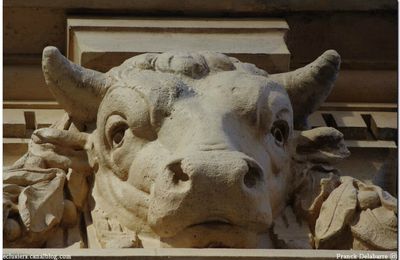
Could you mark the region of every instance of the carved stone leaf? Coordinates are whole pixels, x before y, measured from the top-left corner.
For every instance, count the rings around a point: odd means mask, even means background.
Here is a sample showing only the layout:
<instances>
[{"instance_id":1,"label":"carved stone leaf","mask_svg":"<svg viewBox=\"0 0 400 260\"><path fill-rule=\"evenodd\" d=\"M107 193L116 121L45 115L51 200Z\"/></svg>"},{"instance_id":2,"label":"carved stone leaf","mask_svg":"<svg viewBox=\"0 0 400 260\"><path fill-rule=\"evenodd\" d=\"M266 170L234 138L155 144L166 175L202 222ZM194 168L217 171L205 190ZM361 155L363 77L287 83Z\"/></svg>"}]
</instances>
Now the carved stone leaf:
<instances>
[{"instance_id":1,"label":"carved stone leaf","mask_svg":"<svg viewBox=\"0 0 400 260\"><path fill-rule=\"evenodd\" d=\"M331 191L335 188L340 184L338 175L331 172L327 173L316 170L311 169L307 174L308 174L307 178L304 182L303 187L295 195L297 210L307 212L307 218L310 213L320 209L316 209L318 203L316 201L322 200L320 204L327 198Z\"/></svg>"},{"instance_id":2,"label":"carved stone leaf","mask_svg":"<svg viewBox=\"0 0 400 260\"><path fill-rule=\"evenodd\" d=\"M397 217L393 211L383 206L372 210L368 209L361 212L358 222L351 226L351 230L355 238L363 245L372 250L380 249L381 250L393 250L397 249ZM356 249L363 249L361 248L353 248Z\"/></svg>"},{"instance_id":3,"label":"carved stone leaf","mask_svg":"<svg viewBox=\"0 0 400 260\"><path fill-rule=\"evenodd\" d=\"M319 215L323 202L327 199L331 192L340 185L340 181L338 175L337 175L333 173L329 173L329 174L326 178L322 178L320 181L320 193L315 198L308 210L309 216L309 223L311 227L312 233L316 232L314 231L315 225Z\"/></svg>"},{"instance_id":4,"label":"carved stone leaf","mask_svg":"<svg viewBox=\"0 0 400 260\"><path fill-rule=\"evenodd\" d=\"M65 179L65 175L63 171L59 170L59 172L52 180L48 181L39 182L31 186L27 187L20 193L18 207L21 218L24 224L29 231L38 232L42 232L48 230L61 221L63 213L63 188Z\"/></svg>"},{"instance_id":5,"label":"carved stone leaf","mask_svg":"<svg viewBox=\"0 0 400 260\"><path fill-rule=\"evenodd\" d=\"M334 190L322 205L319 217L316 222L315 233L315 242L317 248L324 248L325 243L329 243L329 240L335 238L352 219L356 210L357 202L357 191L353 184L353 179L343 177L340 179L344 182L339 187Z\"/></svg>"},{"instance_id":6,"label":"carved stone leaf","mask_svg":"<svg viewBox=\"0 0 400 260\"><path fill-rule=\"evenodd\" d=\"M397 199L389 194L389 193L383 190L379 187L376 187L376 191L377 191L382 205L386 207L387 209L391 210L397 214L398 210L397 209Z\"/></svg>"},{"instance_id":7,"label":"carved stone leaf","mask_svg":"<svg viewBox=\"0 0 400 260\"><path fill-rule=\"evenodd\" d=\"M11 199L5 198L3 196L3 226L4 226L9 215L12 209L13 205L13 203L9 200Z\"/></svg>"},{"instance_id":8,"label":"carved stone leaf","mask_svg":"<svg viewBox=\"0 0 400 260\"><path fill-rule=\"evenodd\" d=\"M363 204L367 204L368 208L373 209L381 205L397 214L397 199L391 195L386 191L385 191L380 187L376 185L368 185L358 180L354 179L354 180L357 184L359 191L358 197L360 206L363 210ZM373 196L373 201L368 203L364 203L364 201L362 201L364 193L365 193L368 192L370 196Z\"/></svg>"},{"instance_id":9,"label":"carved stone leaf","mask_svg":"<svg viewBox=\"0 0 400 260\"><path fill-rule=\"evenodd\" d=\"M295 194L295 206L297 211L303 213L304 217L308 217L308 211L311 205L320 192L321 187L320 184L321 180L329 175L323 172L316 171L312 170L306 170L306 177L303 182L300 188Z\"/></svg>"},{"instance_id":10,"label":"carved stone leaf","mask_svg":"<svg viewBox=\"0 0 400 260\"><path fill-rule=\"evenodd\" d=\"M32 185L39 182L53 179L56 175L56 174L59 170L54 168L48 169L42 169L36 168L38 169L17 169L5 171L3 174L3 184L15 184L21 186L25 186Z\"/></svg>"},{"instance_id":11,"label":"carved stone leaf","mask_svg":"<svg viewBox=\"0 0 400 260\"><path fill-rule=\"evenodd\" d=\"M18 197L23 188L23 187L19 186L15 184L4 184L3 187L3 226L11 211L12 212L18 212L17 204L18 202Z\"/></svg>"},{"instance_id":12,"label":"carved stone leaf","mask_svg":"<svg viewBox=\"0 0 400 260\"><path fill-rule=\"evenodd\" d=\"M17 203L19 194L24 189L22 188L25 188L15 184L4 184L3 187L3 199L6 198L14 203Z\"/></svg>"}]
</instances>

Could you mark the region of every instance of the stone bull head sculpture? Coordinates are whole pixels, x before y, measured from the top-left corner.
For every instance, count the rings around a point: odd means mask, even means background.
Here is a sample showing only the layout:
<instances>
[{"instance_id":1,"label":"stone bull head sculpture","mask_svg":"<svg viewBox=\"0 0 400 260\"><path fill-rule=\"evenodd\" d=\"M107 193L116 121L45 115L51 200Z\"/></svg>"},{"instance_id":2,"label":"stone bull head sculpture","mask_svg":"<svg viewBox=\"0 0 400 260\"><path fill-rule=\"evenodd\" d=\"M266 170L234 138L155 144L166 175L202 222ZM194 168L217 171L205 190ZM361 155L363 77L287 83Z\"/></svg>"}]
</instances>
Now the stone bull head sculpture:
<instances>
[{"instance_id":1,"label":"stone bull head sculpture","mask_svg":"<svg viewBox=\"0 0 400 260\"><path fill-rule=\"evenodd\" d=\"M43 69L46 81L55 97L69 115L51 128L38 130L33 134L28 153L5 172L3 208L5 212L4 227L7 247L57 246L102 247L219 247L242 248L336 248L393 249L392 237L397 234L396 200L376 186L369 186L349 177L340 177L333 164L349 155L341 133L331 127L308 130L307 117L318 108L330 92L339 69L340 57L335 51L327 51L310 65L292 72L270 75L255 66L221 54L206 52L169 52L161 54L143 54L130 59L105 74L83 68L70 62L52 46L43 51ZM366 221L379 213L385 216L384 224L387 228L377 241L367 236L369 231L362 228ZM297 234L295 239L286 236L285 229Z\"/></svg>"}]
</instances>

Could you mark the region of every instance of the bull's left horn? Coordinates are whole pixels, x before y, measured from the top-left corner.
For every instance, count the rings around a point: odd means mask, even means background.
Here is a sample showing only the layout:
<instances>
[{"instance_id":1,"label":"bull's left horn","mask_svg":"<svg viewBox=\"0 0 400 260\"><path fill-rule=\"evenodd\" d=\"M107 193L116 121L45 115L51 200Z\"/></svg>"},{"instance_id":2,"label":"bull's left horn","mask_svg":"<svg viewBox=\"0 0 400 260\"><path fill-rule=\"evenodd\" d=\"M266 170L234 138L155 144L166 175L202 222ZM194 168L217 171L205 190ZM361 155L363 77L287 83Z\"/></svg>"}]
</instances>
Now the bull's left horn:
<instances>
[{"instance_id":1,"label":"bull's left horn","mask_svg":"<svg viewBox=\"0 0 400 260\"><path fill-rule=\"evenodd\" d=\"M328 50L313 62L303 67L291 72L270 75L270 78L284 86L291 100L294 114L294 125L295 129L302 130L309 128L307 118L310 114L317 110L330 93L339 71L341 59L339 54L333 50Z\"/></svg>"},{"instance_id":2,"label":"bull's left horn","mask_svg":"<svg viewBox=\"0 0 400 260\"><path fill-rule=\"evenodd\" d=\"M96 118L98 107L109 85L107 82L105 74L92 70L84 68L71 62L62 55L56 47L47 47L43 50L42 65L45 80L55 98L67 112L73 121L84 122L93 122Z\"/></svg>"}]
</instances>

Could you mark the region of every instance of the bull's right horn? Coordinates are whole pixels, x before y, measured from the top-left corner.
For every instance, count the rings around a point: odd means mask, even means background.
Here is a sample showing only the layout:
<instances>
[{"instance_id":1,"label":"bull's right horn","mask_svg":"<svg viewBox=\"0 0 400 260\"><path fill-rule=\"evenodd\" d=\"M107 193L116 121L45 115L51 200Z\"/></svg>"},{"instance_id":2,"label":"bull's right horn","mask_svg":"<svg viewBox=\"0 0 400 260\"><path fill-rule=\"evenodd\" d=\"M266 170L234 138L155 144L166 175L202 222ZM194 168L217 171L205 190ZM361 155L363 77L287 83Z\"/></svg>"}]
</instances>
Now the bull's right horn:
<instances>
[{"instance_id":1,"label":"bull's right horn","mask_svg":"<svg viewBox=\"0 0 400 260\"><path fill-rule=\"evenodd\" d=\"M270 78L284 86L290 98L292 104L294 116L294 125L295 129L302 130L309 128L307 118L310 114L317 110L330 93L339 71L341 59L339 54L333 50L329 50L325 52L313 62L301 68L290 72L270 75Z\"/></svg>"},{"instance_id":2,"label":"bull's right horn","mask_svg":"<svg viewBox=\"0 0 400 260\"><path fill-rule=\"evenodd\" d=\"M92 70L84 68L71 62L62 55L56 47L50 47L43 49L42 66L45 80L55 98L70 116L72 121L83 122L91 122L95 121L99 105L110 84L107 82L105 74Z\"/></svg>"}]
</instances>

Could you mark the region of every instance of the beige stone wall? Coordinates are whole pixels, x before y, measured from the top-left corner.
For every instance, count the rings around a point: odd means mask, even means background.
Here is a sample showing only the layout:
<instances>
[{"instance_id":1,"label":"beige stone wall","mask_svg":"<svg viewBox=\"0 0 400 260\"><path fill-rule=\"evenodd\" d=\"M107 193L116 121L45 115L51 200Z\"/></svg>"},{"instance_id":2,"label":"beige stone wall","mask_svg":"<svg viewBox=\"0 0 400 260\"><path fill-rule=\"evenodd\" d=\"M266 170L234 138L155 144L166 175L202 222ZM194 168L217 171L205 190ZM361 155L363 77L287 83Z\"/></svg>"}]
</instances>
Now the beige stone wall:
<instances>
[{"instance_id":1,"label":"beige stone wall","mask_svg":"<svg viewBox=\"0 0 400 260\"><path fill-rule=\"evenodd\" d=\"M219 1L204 1L200 4L193 1L115 1L111 4L107 1L91 1L90 4L83 1L13 1L5 0L4 5L4 100L52 100L51 96L45 87L40 68L40 53L46 45L55 45L66 55L67 34L66 33L67 17L79 15L151 16L156 17L217 17L222 18L243 17L264 18L277 17L286 19L290 27L287 42L291 55L291 67L297 68L310 62L326 49L334 48L342 55L343 65L343 76L339 77L338 84L328 101L337 102L397 102L395 97L397 54L397 2L391 0L379 1L325 1L323 5L318 1L274 1L270 2L229 0ZM372 86L373 82L382 82L383 90ZM352 87L348 87L349 79L353 82ZM369 91L364 91L366 80ZM31 91L33 85L36 91ZM356 95L361 91L363 95Z\"/></svg>"}]
</instances>

